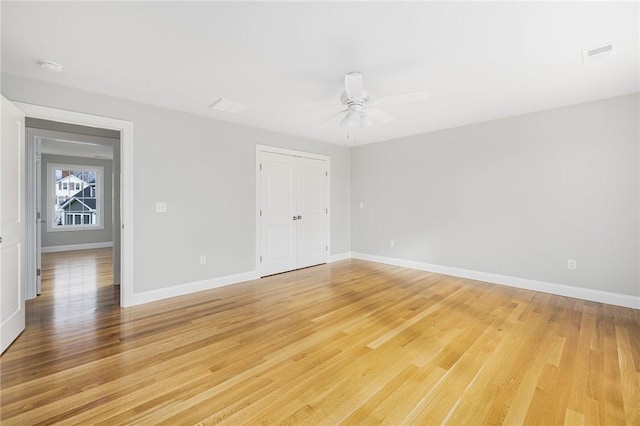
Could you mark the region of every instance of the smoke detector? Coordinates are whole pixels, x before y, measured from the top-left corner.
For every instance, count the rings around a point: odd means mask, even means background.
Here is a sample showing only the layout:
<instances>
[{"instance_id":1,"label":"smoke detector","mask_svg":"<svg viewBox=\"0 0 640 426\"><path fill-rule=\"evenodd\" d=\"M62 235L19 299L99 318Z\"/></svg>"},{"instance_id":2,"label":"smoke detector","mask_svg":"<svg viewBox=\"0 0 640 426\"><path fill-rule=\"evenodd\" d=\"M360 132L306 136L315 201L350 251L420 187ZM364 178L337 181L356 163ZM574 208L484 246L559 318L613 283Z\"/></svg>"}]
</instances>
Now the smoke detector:
<instances>
[{"instance_id":1,"label":"smoke detector","mask_svg":"<svg viewBox=\"0 0 640 426\"><path fill-rule=\"evenodd\" d=\"M58 72L58 73L62 71L62 66L59 64L55 62L47 60L40 60L39 63L40 67L44 70L50 72Z\"/></svg>"}]
</instances>

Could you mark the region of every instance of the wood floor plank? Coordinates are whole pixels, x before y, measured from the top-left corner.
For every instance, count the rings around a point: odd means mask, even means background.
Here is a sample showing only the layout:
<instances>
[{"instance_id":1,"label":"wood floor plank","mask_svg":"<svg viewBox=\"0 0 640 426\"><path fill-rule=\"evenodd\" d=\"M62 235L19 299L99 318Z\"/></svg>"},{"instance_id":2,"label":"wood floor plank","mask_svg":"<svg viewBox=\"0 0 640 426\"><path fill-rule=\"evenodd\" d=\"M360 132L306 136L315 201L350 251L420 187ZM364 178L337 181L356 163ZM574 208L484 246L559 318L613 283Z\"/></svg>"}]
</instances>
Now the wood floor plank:
<instances>
[{"instance_id":1,"label":"wood floor plank","mask_svg":"<svg viewBox=\"0 0 640 426\"><path fill-rule=\"evenodd\" d=\"M203 424L363 425L434 424L460 425L479 424L640 424L640 311L363 261L347 260L126 309L119 307L119 289L112 285L110 248L43 255L43 295L27 303L27 329L0 359L0 418L2 425L69 424Z\"/></svg>"}]
</instances>

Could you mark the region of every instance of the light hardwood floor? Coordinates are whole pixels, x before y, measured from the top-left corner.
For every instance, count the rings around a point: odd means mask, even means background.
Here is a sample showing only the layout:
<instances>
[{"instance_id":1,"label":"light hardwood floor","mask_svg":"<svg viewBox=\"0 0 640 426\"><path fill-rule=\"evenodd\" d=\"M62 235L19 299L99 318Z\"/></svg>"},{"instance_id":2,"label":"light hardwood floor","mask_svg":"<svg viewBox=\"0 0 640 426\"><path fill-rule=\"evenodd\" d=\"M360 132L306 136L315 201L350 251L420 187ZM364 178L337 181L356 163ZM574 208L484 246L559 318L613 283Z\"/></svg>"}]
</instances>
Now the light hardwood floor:
<instances>
[{"instance_id":1,"label":"light hardwood floor","mask_svg":"<svg viewBox=\"0 0 640 426\"><path fill-rule=\"evenodd\" d=\"M1 358L1 425L64 424L262 424L422 424L427 425L534 424L538 425L585 424L640 424L640 311L356 260L348 260L128 309L118 308L118 290L110 285L110 249L45 255L42 296L27 303L27 329Z\"/></svg>"}]
</instances>

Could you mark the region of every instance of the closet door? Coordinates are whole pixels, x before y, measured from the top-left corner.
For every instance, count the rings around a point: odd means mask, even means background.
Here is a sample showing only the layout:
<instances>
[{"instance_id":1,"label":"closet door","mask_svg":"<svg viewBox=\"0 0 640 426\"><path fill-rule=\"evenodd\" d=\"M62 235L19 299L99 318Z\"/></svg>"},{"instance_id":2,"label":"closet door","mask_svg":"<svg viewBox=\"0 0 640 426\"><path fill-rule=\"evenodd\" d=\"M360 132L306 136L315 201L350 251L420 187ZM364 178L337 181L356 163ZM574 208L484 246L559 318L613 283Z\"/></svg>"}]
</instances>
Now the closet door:
<instances>
[{"instance_id":1,"label":"closet door","mask_svg":"<svg viewBox=\"0 0 640 426\"><path fill-rule=\"evenodd\" d=\"M325 199L326 195L324 192L326 176L326 162L322 160L300 157L296 157L296 176L295 181L296 207L298 218L296 226L297 246L297 269L327 262L327 241L325 241L327 212L326 208L328 204Z\"/></svg>"},{"instance_id":2,"label":"closet door","mask_svg":"<svg viewBox=\"0 0 640 426\"><path fill-rule=\"evenodd\" d=\"M296 227L297 221L293 220L295 212L295 194L294 187L295 157L262 151L261 160L260 185L261 183L260 229L261 261L259 271L261 276L297 269Z\"/></svg>"},{"instance_id":3,"label":"closet door","mask_svg":"<svg viewBox=\"0 0 640 426\"><path fill-rule=\"evenodd\" d=\"M258 274L262 276L288 271L327 262L329 225L328 214L328 160L266 151L260 151L259 183L258 252L259 259Z\"/></svg>"}]
</instances>

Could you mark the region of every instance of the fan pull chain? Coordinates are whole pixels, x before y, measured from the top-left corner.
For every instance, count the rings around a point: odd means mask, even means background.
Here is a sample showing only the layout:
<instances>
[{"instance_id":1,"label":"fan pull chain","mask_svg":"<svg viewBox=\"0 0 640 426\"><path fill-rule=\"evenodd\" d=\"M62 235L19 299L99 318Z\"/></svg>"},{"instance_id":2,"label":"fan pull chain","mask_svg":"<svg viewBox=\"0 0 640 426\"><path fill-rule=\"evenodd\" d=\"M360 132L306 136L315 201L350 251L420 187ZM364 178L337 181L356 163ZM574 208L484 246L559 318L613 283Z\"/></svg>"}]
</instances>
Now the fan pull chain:
<instances>
[{"instance_id":1,"label":"fan pull chain","mask_svg":"<svg viewBox=\"0 0 640 426\"><path fill-rule=\"evenodd\" d=\"M356 145L357 143L357 128L355 127L348 126L347 129L347 140L353 139L353 144ZM350 132L353 131L353 133Z\"/></svg>"}]
</instances>

